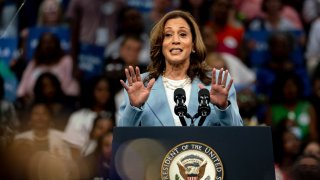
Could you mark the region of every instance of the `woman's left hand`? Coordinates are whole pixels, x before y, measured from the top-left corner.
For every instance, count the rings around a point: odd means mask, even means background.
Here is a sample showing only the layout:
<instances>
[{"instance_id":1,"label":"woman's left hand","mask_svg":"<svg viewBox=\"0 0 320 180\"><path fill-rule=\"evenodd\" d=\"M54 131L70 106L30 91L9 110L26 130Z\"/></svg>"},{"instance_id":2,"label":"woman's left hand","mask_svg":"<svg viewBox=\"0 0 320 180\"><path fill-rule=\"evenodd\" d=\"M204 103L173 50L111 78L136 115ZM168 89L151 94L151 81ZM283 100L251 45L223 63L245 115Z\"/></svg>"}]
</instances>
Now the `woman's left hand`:
<instances>
[{"instance_id":1,"label":"woman's left hand","mask_svg":"<svg viewBox=\"0 0 320 180\"><path fill-rule=\"evenodd\" d=\"M218 78L216 81L216 70L217 69L213 68L212 73L212 79L210 93L210 102L215 105L219 107L221 109L226 109L228 106L228 97L229 91L233 83L233 79L230 79L229 83L227 85L228 70L225 70L224 72L223 68L221 68L218 76ZM205 87L202 85L199 86L201 89Z\"/></svg>"}]
</instances>

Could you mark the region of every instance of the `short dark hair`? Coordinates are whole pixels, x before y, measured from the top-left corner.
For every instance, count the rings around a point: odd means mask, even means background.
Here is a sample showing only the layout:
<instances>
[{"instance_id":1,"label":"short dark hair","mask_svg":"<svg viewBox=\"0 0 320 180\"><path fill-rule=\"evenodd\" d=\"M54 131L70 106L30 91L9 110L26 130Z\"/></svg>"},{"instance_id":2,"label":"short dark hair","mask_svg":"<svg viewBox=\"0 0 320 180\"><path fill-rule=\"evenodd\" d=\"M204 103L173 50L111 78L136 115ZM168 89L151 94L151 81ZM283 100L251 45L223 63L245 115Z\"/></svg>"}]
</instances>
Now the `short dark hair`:
<instances>
[{"instance_id":1,"label":"short dark hair","mask_svg":"<svg viewBox=\"0 0 320 180\"><path fill-rule=\"evenodd\" d=\"M125 35L123 40L120 45L122 46L129 40L134 40L141 43L142 45L143 43L143 41L139 35L135 35L129 34L127 35Z\"/></svg>"},{"instance_id":2,"label":"short dark hair","mask_svg":"<svg viewBox=\"0 0 320 180\"><path fill-rule=\"evenodd\" d=\"M81 107L84 108L92 109L96 102L95 103L96 100L94 96L94 91L96 87L100 81L104 81L109 85L110 97L110 98L104 107L104 110L107 111L115 112L115 105L113 96L112 96L114 93L110 83L110 81L106 76L100 75L102 76L95 76L91 78L87 81L82 82L81 88L81 92L80 103Z\"/></svg>"},{"instance_id":3,"label":"short dark hair","mask_svg":"<svg viewBox=\"0 0 320 180\"><path fill-rule=\"evenodd\" d=\"M261 10L265 13L267 11L266 7L266 3L270 0L263 0L261 4ZM282 9L283 5L283 1L282 0L278 0L281 4L281 8L279 9Z\"/></svg>"},{"instance_id":4,"label":"short dark hair","mask_svg":"<svg viewBox=\"0 0 320 180\"><path fill-rule=\"evenodd\" d=\"M309 154L304 154L300 156L293 166L291 172L290 171L290 176L292 180L319 180L320 178L320 159L317 157L313 155ZM301 164L301 160L307 158L315 159L314 160L318 163L314 165L309 165Z\"/></svg>"},{"instance_id":5,"label":"short dark hair","mask_svg":"<svg viewBox=\"0 0 320 180\"><path fill-rule=\"evenodd\" d=\"M55 100L58 101L63 101L63 99L61 99L65 97L65 95L62 89L61 84L61 83L57 77L53 74L49 72L45 72L41 74L36 81L34 88L35 100L35 102L45 102L46 100L45 96L43 92L43 81L46 77L47 78L53 83L53 85L56 89Z\"/></svg>"}]
</instances>

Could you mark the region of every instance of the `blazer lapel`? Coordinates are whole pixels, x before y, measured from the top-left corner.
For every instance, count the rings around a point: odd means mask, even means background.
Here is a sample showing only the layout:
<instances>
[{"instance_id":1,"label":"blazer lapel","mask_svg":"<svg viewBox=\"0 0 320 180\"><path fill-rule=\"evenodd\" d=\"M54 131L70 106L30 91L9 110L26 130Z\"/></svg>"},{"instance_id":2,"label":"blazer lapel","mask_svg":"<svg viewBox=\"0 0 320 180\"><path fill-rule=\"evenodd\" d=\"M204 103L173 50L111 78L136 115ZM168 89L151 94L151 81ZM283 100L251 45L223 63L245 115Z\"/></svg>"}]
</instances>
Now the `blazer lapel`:
<instances>
[{"instance_id":1,"label":"blazer lapel","mask_svg":"<svg viewBox=\"0 0 320 180\"><path fill-rule=\"evenodd\" d=\"M175 126L171 112L167 99L166 93L164 87L162 79L162 76L159 76L151 90L151 92L147 102L146 103L157 118L163 126Z\"/></svg>"}]
</instances>

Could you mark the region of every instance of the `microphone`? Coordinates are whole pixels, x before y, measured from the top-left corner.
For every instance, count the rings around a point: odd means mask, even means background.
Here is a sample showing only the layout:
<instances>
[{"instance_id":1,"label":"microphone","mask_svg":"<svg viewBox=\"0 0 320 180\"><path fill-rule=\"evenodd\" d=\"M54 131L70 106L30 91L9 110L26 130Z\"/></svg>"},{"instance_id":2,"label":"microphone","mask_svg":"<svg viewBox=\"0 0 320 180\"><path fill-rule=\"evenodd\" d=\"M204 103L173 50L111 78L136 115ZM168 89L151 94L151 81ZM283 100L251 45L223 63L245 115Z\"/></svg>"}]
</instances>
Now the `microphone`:
<instances>
[{"instance_id":1,"label":"microphone","mask_svg":"<svg viewBox=\"0 0 320 180\"><path fill-rule=\"evenodd\" d=\"M199 104L198 111L197 115L201 117L199 121L198 126L202 126L206 118L211 112L210 105L209 107L210 99L210 94L208 90L204 88L200 90L198 94L198 100Z\"/></svg>"},{"instance_id":2,"label":"microphone","mask_svg":"<svg viewBox=\"0 0 320 180\"><path fill-rule=\"evenodd\" d=\"M186 126L186 122L184 118L188 113L187 112L187 106L184 104L186 100L185 92L184 89L180 88L177 88L174 92L174 100L176 104L174 108L174 110L175 114L179 117L180 121L183 126Z\"/></svg>"}]
</instances>

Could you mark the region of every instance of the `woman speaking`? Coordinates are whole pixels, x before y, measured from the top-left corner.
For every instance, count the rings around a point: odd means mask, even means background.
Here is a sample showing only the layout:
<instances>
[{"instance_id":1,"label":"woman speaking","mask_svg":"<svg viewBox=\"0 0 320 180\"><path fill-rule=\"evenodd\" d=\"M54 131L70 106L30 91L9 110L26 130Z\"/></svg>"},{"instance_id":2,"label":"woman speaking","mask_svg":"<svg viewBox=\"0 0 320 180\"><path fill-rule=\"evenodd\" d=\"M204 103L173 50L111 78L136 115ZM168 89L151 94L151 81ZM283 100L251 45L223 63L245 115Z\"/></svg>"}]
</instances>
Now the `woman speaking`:
<instances>
[{"instance_id":1,"label":"woman speaking","mask_svg":"<svg viewBox=\"0 0 320 180\"><path fill-rule=\"evenodd\" d=\"M233 81L227 70L217 70L213 67L212 72L208 72L202 62L206 59L206 50L198 27L193 17L187 12L176 10L168 13L155 25L150 34L151 56L151 63L148 68L148 73L140 74L139 68L130 66L124 71L128 82L120 81L125 90L125 99L124 103L120 108L120 118L117 126L182 126L180 119L175 113L174 108L176 104L174 100L174 93L177 88L182 88L185 92L186 99L185 103L190 114L196 114L198 111L198 90L205 88L209 90L209 97L210 101L209 105L211 112L207 117L204 126L240 126L243 124L239 112L236 99L236 92L233 85ZM192 122L187 120L188 125Z\"/></svg>"}]
</instances>

